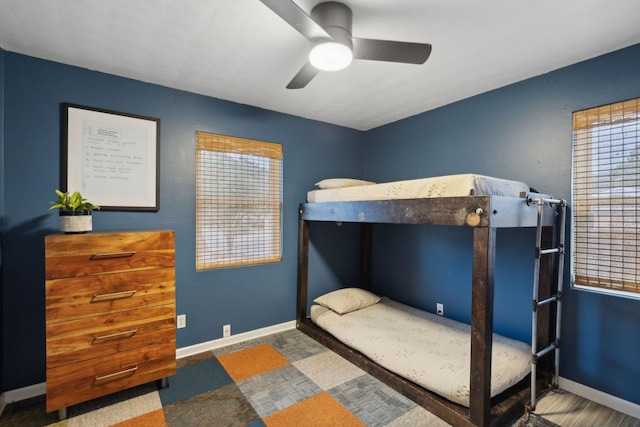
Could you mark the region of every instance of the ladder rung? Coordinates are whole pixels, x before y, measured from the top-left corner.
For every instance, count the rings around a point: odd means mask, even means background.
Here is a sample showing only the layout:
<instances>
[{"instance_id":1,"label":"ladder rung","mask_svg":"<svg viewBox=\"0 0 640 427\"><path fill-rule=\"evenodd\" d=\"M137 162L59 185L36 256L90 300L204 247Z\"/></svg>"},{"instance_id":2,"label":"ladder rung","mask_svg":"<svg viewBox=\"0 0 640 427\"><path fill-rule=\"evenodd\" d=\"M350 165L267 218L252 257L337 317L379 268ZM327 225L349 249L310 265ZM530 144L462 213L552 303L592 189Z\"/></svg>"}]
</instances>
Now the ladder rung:
<instances>
[{"instance_id":1,"label":"ladder rung","mask_svg":"<svg viewBox=\"0 0 640 427\"><path fill-rule=\"evenodd\" d=\"M540 252L541 254L545 254L562 252L562 248L560 247L556 247L558 248L541 249Z\"/></svg>"},{"instance_id":2,"label":"ladder rung","mask_svg":"<svg viewBox=\"0 0 640 427\"><path fill-rule=\"evenodd\" d=\"M536 258L540 258L543 255L554 253L564 253L564 247L562 246L558 246L560 247L545 249L541 249L538 247L536 247Z\"/></svg>"},{"instance_id":3,"label":"ladder rung","mask_svg":"<svg viewBox=\"0 0 640 427\"><path fill-rule=\"evenodd\" d=\"M565 206L566 201L562 199L546 198L534 198L528 197L527 200L527 204L535 203L542 204L549 204L551 205L556 204L561 206Z\"/></svg>"},{"instance_id":4,"label":"ladder rung","mask_svg":"<svg viewBox=\"0 0 640 427\"><path fill-rule=\"evenodd\" d=\"M565 200L561 199L557 199L550 198L546 199L542 199L544 203L555 204L561 205L562 207L566 203Z\"/></svg>"},{"instance_id":5,"label":"ladder rung","mask_svg":"<svg viewBox=\"0 0 640 427\"><path fill-rule=\"evenodd\" d=\"M555 295L551 297L539 302L537 302L537 307L539 307L541 306L558 300L558 295Z\"/></svg>"},{"instance_id":6,"label":"ladder rung","mask_svg":"<svg viewBox=\"0 0 640 427\"><path fill-rule=\"evenodd\" d=\"M554 342L552 344L537 353L536 354L536 358L539 358L546 354L557 347Z\"/></svg>"},{"instance_id":7,"label":"ladder rung","mask_svg":"<svg viewBox=\"0 0 640 427\"><path fill-rule=\"evenodd\" d=\"M564 253L564 248L560 247L556 248L544 249L536 248L536 258L540 259L543 255L559 253Z\"/></svg>"}]
</instances>

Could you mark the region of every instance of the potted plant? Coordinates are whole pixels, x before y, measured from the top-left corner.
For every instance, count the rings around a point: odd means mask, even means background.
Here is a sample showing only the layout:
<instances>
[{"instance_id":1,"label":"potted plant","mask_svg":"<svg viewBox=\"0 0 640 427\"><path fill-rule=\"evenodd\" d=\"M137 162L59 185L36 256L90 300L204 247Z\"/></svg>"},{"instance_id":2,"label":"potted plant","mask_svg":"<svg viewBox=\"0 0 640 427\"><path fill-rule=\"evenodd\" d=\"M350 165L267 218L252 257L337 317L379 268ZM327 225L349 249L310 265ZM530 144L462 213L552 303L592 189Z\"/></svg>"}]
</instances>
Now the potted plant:
<instances>
[{"instance_id":1,"label":"potted plant","mask_svg":"<svg viewBox=\"0 0 640 427\"><path fill-rule=\"evenodd\" d=\"M92 230L92 210L100 210L99 206L93 204L82 197L81 193L77 191L73 192L63 192L59 190L54 190L59 198L50 202L52 206L48 209L60 209L59 216L60 231L67 233L84 233Z\"/></svg>"}]
</instances>

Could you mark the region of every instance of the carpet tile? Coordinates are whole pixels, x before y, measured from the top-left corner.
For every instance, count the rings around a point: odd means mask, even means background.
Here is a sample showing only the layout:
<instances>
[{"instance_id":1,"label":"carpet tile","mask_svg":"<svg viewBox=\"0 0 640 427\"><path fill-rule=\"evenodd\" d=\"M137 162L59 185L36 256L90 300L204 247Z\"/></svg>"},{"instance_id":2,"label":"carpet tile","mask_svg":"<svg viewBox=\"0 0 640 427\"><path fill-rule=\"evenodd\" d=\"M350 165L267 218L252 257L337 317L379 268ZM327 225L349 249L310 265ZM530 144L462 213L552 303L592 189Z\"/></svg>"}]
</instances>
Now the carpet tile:
<instances>
[{"instance_id":1,"label":"carpet tile","mask_svg":"<svg viewBox=\"0 0 640 427\"><path fill-rule=\"evenodd\" d=\"M166 427L167 425L163 409L158 409L147 413L134 417L122 422L114 424L114 427Z\"/></svg>"},{"instance_id":2,"label":"carpet tile","mask_svg":"<svg viewBox=\"0 0 640 427\"><path fill-rule=\"evenodd\" d=\"M178 402L225 385L233 383L234 382L216 358L211 358L206 360L179 368L174 376L169 379L170 386L160 390L159 391L160 396L163 406Z\"/></svg>"},{"instance_id":3,"label":"carpet tile","mask_svg":"<svg viewBox=\"0 0 640 427\"><path fill-rule=\"evenodd\" d=\"M237 382L288 365L289 361L266 343L224 355L218 356L218 360L233 380Z\"/></svg>"},{"instance_id":4,"label":"carpet tile","mask_svg":"<svg viewBox=\"0 0 640 427\"><path fill-rule=\"evenodd\" d=\"M441 427L447 427L450 425L444 421L420 406L417 407L404 414L388 424L384 427L399 427L418 426Z\"/></svg>"},{"instance_id":5,"label":"carpet tile","mask_svg":"<svg viewBox=\"0 0 640 427\"><path fill-rule=\"evenodd\" d=\"M363 376L365 372L337 354L330 351L325 352L294 362L294 366L315 383L323 390L328 390L331 388L344 383L355 378Z\"/></svg>"},{"instance_id":6,"label":"carpet tile","mask_svg":"<svg viewBox=\"0 0 640 427\"><path fill-rule=\"evenodd\" d=\"M364 375L346 382L329 390L329 394L348 409L368 426L384 426L417 406L414 402L410 400L371 376Z\"/></svg>"},{"instance_id":7,"label":"carpet tile","mask_svg":"<svg viewBox=\"0 0 640 427\"><path fill-rule=\"evenodd\" d=\"M327 348L308 336L296 330L292 330L279 334L274 334L268 342L271 345L292 363L299 361L317 354L323 353L327 351Z\"/></svg>"},{"instance_id":8,"label":"carpet tile","mask_svg":"<svg viewBox=\"0 0 640 427\"><path fill-rule=\"evenodd\" d=\"M264 418L264 421L267 427L298 427L302 426L351 427L366 427L363 423L335 400L325 392L323 392Z\"/></svg>"},{"instance_id":9,"label":"carpet tile","mask_svg":"<svg viewBox=\"0 0 640 427\"><path fill-rule=\"evenodd\" d=\"M291 365L289 365L240 382L239 381L238 386L261 417L267 416L313 396L323 391L316 384L302 374L298 369Z\"/></svg>"},{"instance_id":10,"label":"carpet tile","mask_svg":"<svg viewBox=\"0 0 640 427\"><path fill-rule=\"evenodd\" d=\"M23 400L9 404L4 410L0 419L0 427L19 426L33 426L33 427L54 425L58 419L57 413L46 413L44 410L46 403L45 396L41 395L33 398ZM60 426L66 424L66 422Z\"/></svg>"},{"instance_id":11,"label":"carpet tile","mask_svg":"<svg viewBox=\"0 0 640 427\"><path fill-rule=\"evenodd\" d=\"M200 394L164 407L164 414L168 426L213 426L217 425L240 426L247 426L254 422L260 421L260 418L239 389L236 384L229 384L219 388ZM218 424L221 420L225 420L225 424Z\"/></svg>"}]
</instances>

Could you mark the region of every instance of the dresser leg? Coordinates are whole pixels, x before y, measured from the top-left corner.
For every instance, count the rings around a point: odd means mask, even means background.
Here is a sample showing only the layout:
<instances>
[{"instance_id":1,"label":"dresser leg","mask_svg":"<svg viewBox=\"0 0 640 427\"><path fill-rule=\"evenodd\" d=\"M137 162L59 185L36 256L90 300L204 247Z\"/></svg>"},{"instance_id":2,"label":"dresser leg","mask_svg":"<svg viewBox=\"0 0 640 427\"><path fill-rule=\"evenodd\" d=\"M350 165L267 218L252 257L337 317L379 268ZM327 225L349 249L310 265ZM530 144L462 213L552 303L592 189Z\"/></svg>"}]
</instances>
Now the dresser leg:
<instances>
[{"instance_id":1,"label":"dresser leg","mask_svg":"<svg viewBox=\"0 0 640 427\"><path fill-rule=\"evenodd\" d=\"M66 419L68 414L67 413L67 407L65 407L58 410L58 416L61 421Z\"/></svg>"},{"instance_id":2,"label":"dresser leg","mask_svg":"<svg viewBox=\"0 0 640 427\"><path fill-rule=\"evenodd\" d=\"M158 388L159 389L163 389L168 387L169 386L169 382L168 377L166 377L156 380L156 385Z\"/></svg>"}]
</instances>

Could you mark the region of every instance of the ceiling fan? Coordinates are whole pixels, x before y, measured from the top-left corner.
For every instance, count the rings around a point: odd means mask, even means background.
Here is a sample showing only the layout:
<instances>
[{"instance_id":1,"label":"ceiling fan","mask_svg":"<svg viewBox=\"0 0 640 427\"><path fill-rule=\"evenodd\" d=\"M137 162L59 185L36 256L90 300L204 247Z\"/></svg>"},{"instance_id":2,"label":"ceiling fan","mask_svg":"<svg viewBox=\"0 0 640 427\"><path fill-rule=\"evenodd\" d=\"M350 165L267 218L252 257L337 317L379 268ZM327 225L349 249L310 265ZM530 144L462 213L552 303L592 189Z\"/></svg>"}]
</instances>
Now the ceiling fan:
<instances>
[{"instance_id":1,"label":"ceiling fan","mask_svg":"<svg viewBox=\"0 0 640 427\"><path fill-rule=\"evenodd\" d=\"M342 3L332 1L320 3L314 7L308 15L291 0L259 0L265 5L310 41L312 45L307 62L286 87L290 89L299 89L305 87L321 70L332 71L344 68L350 64L353 59L360 59L415 64L425 63L433 47L429 44L370 39L352 37L352 11L349 7Z\"/></svg>"}]
</instances>

